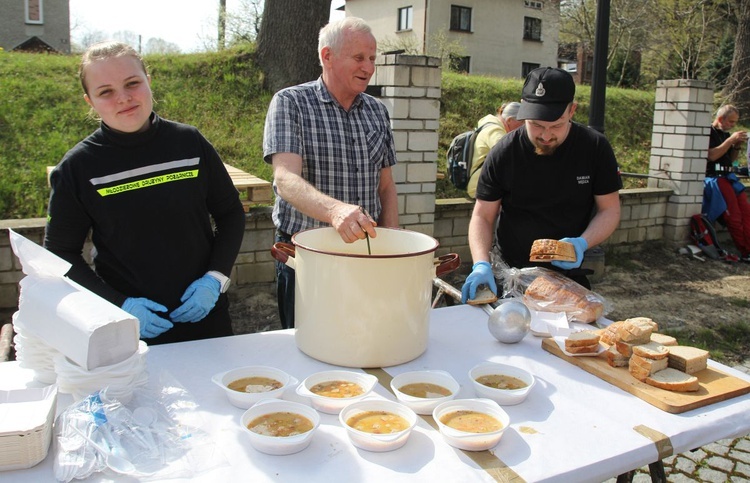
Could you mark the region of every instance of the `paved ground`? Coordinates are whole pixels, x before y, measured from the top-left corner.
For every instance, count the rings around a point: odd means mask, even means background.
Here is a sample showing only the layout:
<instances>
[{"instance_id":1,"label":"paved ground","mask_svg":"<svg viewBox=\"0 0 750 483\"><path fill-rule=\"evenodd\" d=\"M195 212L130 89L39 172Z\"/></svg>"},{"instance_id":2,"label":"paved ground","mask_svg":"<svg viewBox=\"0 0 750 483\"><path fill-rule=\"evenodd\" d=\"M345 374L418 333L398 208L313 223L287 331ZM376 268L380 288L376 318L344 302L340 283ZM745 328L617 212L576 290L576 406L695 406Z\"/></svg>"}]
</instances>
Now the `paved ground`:
<instances>
[{"instance_id":1,"label":"paved ground","mask_svg":"<svg viewBox=\"0 0 750 483\"><path fill-rule=\"evenodd\" d=\"M669 457L663 460L667 482L674 483L703 482L717 483L732 482L750 482L750 434L740 438L720 440L692 451ZM638 483L644 483L652 481L647 466L636 471L632 481ZM750 361L746 361L741 365L734 368L750 375ZM617 480L613 478L605 483L613 483Z\"/></svg>"}]
</instances>

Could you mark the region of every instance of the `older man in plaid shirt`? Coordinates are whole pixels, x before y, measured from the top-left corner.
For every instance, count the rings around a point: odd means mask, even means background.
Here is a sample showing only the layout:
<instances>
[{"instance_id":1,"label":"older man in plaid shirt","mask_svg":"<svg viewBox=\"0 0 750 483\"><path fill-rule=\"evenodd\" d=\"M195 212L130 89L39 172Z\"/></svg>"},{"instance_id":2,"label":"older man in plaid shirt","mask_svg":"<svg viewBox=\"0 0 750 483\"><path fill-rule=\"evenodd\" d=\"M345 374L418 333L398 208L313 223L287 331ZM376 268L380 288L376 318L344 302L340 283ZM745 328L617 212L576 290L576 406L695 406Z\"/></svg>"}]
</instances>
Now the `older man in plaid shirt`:
<instances>
[{"instance_id":1,"label":"older man in plaid shirt","mask_svg":"<svg viewBox=\"0 0 750 483\"><path fill-rule=\"evenodd\" d=\"M318 50L323 71L321 77L315 81L283 89L273 97L267 114L264 133L264 160L273 165L276 200L273 212L277 241L290 241L291 235L301 230L321 226L332 226L346 243L377 236L375 226L398 227L397 195L391 167L396 163L395 148L387 110L379 101L364 92L375 70L376 42L368 25L360 18L348 17L328 24L320 32ZM277 295L282 328L294 328L294 271L277 261Z\"/></svg>"}]
</instances>

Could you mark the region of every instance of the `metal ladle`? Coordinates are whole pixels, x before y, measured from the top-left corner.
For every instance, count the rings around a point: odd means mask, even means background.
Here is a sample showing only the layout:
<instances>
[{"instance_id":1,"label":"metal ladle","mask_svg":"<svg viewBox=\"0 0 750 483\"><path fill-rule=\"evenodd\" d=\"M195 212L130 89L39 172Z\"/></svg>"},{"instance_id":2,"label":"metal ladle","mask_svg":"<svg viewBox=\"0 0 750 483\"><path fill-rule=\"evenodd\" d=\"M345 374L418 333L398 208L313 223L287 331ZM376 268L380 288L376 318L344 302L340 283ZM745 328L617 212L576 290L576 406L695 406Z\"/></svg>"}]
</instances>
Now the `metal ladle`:
<instances>
[{"instance_id":1,"label":"metal ladle","mask_svg":"<svg viewBox=\"0 0 750 483\"><path fill-rule=\"evenodd\" d=\"M129 461L107 450L77 428L73 424L70 427L93 446L98 451L104 456L105 464L112 470L117 473L127 475L136 475L138 472L133 464Z\"/></svg>"}]
</instances>

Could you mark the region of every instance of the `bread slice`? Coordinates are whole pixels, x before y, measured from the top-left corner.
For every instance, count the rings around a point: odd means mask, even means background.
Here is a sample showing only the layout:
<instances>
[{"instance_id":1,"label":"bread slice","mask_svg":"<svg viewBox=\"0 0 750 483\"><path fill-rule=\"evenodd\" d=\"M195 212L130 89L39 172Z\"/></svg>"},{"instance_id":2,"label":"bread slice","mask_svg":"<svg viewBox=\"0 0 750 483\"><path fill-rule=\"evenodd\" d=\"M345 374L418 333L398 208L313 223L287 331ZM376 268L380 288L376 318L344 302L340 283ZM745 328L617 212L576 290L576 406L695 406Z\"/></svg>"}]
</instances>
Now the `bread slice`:
<instances>
[{"instance_id":1,"label":"bread slice","mask_svg":"<svg viewBox=\"0 0 750 483\"><path fill-rule=\"evenodd\" d=\"M566 350L570 348L586 346L597 346L600 341L600 337L596 331L585 330L572 333L565 339L565 344Z\"/></svg>"},{"instance_id":2,"label":"bread slice","mask_svg":"<svg viewBox=\"0 0 750 483\"><path fill-rule=\"evenodd\" d=\"M497 295L492 292L487 285L481 285L477 290L474 298L466 301L467 305L479 305L492 303L498 300Z\"/></svg>"},{"instance_id":3,"label":"bread slice","mask_svg":"<svg viewBox=\"0 0 750 483\"><path fill-rule=\"evenodd\" d=\"M635 345L621 340L617 340L615 343L615 347L618 352L624 356L628 358L632 356L633 352L633 346Z\"/></svg>"},{"instance_id":4,"label":"bread slice","mask_svg":"<svg viewBox=\"0 0 750 483\"><path fill-rule=\"evenodd\" d=\"M645 318L635 318L625 320L623 324L619 327L617 334L622 341L634 344L644 344L649 342L653 330L653 326L649 319Z\"/></svg>"},{"instance_id":5,"label":"bread slice","mask_svg":"<svg viewBox=\"0 0 750 483\"><path fill-rule=\"evenodd\" d=\"M573 354L579 354L598 353L600 347L598 343L591 345L580 346L568 347L565 348L566 352Z\"/></svg>"},{"instance_id":6,"label":"bread slice","mask_svg":"<svg viewBox=\"0 0 750 483\"><path fill-rule=\"evenodd\" d=\"M552 239L537 239L532 244L529 260L533 262L539 261L546 262L555 260L573 262L577 260L575 249L573 244Z\"/></svg>"},{"instance_id":7,"label":"bread slice","mask_svg":"<svg viewBox=\"0 0 750 483\"><path fill-rule=\"evenodd\" d=\"M700 390L700 383L696 377L673 368L668 368L657 372L647 377L644 382L655 387L667 390L681 392L691 392Z\"/></svg>"},{"instance_id":8,"label":"bread slice","mask_svg":"<svg viewBox=\"0 0 750 483\"><path fill-rule=\"evenodd\" d=\"M638 380L643 382L649 376L659 371L667 368L668 361L666 358L657 360L643 358L634 354L630 357L628 366L631 374Z\"/></svg>"},{"instance_id":9,"label":"bread slice","mask_svg":"<svg viewBox=\"0 0 750 483\"><path fill-rule=\"evenodd\" d=\"M651 327L652 331L654 332L658 331L658 324L650 318L646 317L633 317L633 318L625 319L638 325L642 325Z\"/></svg>"},{"instance_id":10,"label":"bread slice","mask_svg":"<svg viewBox=\"0 0 750 483\"><path fill-rule=\"evenodd\" d=\"M621 354L617 351L615 346L611 346L606 352L607 362L612 367L623 367L628 366L629 362L629 358Z\"/></svg>"},{"instance_id":11,"label":"bread slice","mask_svg":"<svg viewBox=\"0 0 750 483\"><path fill-rule=\"evenodd\" d=\"M669 363L669 367L682 371L688 374L693 374L707 368L707 361L709 356L709 352L698 348L687 346L679 346L674 346L668 347L669 353L668 357Z\"/></svg>"},{"instance_id":12,"label":"bread slice","mask_svg":"<svg viewBox=\"0 0 750 483\"><path fill-rule=\"evenodd\" d=\"M633 353L641 357L649 359L664 359L668 357L669 351L667 347L654 342L650 342L646 344L636 345L632 347Z\"/></svg>"},{"instance_id":13,"label":"bread slice","mask_svg":"<svg viewBox=\"0 0 750 483\"><path fill-rule=\"evenodd\" d=\"M665 346L674 346L679 345L677 341L674 337L664 334L653 332L651 335L651 341L656 342Z\"/></svg>"}]
</instances>

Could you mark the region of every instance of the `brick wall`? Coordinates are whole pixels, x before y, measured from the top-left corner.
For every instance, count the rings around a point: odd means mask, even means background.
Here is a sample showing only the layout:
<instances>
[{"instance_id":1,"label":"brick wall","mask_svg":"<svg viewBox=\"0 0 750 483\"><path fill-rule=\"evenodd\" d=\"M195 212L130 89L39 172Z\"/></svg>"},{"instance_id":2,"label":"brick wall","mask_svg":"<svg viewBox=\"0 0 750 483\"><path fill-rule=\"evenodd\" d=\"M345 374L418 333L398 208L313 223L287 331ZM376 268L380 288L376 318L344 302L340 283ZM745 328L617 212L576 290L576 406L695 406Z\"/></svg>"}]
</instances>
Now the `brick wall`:
<instances>
[{"instance_id":1,"label":"brick wall","mask_svg":"<svg viewBox=\"0 0 750 483\"><path fill-rule=\"evenodd\" d=\"M638 242L661 239L668 199L672 192L666 189L622 190L622 220L618 229L605 244L614 249ZM234 285L266 284L275 282L274 260L269 251L275 239L270 207L250 208L246 216L246 229L240 252L230 277ZM473 208L473 201L463 198L436 200L434 207L434 224L430 226L431 233L440 244L437 254L457 253L466 264L471 261L467 238L469 222ZM41 245L43 241L45 218L23 220L0 220L0 309L17 307L18 298L18 282L24 277L19 261L13 253L9 243L8 229L12 229L22 236ZM89 241L83 250L85 254L91 253L91 245Z\"/></svg>"}]
</instances>

